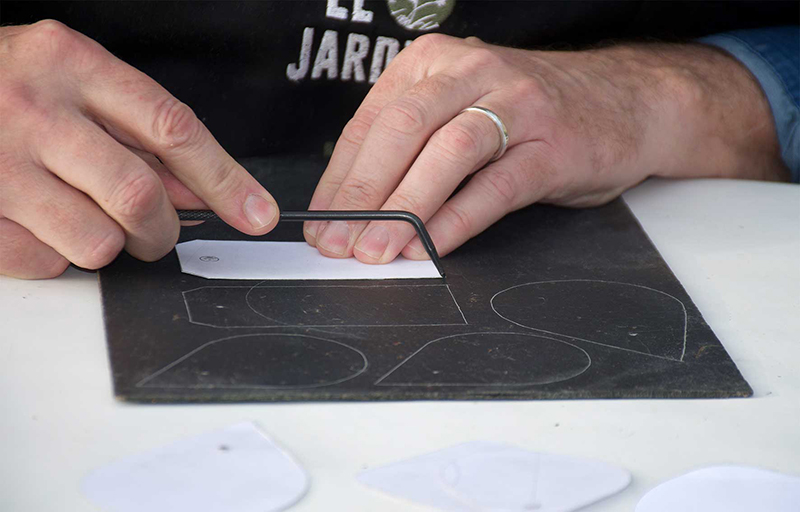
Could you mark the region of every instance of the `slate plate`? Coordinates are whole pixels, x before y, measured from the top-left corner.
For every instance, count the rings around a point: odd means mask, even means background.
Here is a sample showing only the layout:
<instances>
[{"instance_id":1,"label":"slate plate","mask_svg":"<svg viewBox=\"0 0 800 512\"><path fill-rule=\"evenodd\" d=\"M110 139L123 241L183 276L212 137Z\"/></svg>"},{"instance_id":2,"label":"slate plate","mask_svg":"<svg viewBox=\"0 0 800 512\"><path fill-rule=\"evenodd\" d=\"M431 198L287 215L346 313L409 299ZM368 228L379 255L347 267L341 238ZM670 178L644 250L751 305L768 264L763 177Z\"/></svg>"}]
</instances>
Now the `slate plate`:
<instances>
[{"instance_id":1,"label":"slate plate","mask_svg":"<svg viewBox=\"0 0 800 512\"><path fill-rule=\"evenodd\" d=\"M99 273L115 393L119 399L154 402L342 400L638 398L745 397L753 393L728 354L625 205L620 199L600 208L576 210L537 205L517 211L442 260L448 277L441 280L342 281L213 281L182 274L174 251L157 263L142 263L124 254ZM305 209L325 162L314 158L285 158L242 162L269 189L285 209ZM246 239L220 222L182 229L182 239ZM281 225L264 240L302 240L300 224Z\"/></svg>"}]
</instances>

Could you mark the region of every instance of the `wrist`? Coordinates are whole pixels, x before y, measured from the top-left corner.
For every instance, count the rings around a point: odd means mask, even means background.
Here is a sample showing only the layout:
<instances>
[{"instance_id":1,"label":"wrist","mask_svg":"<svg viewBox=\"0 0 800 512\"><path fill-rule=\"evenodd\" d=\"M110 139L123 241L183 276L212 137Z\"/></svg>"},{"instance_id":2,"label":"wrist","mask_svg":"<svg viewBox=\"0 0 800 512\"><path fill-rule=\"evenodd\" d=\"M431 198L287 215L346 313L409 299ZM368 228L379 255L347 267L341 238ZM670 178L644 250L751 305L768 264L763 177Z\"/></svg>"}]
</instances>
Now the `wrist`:
<instances>
[{"instance_id":1,"label":"wrist","mask_svg":"<svg viewBox=\"0 0 800 512\"><path fill-rule=\"evenodd\" d=\"M643 100L651 110L641 148L639 164L649 170L647 174L668 177L714 177L748 179L785 180L789 173L782 161L772 113L767 100L757 81L745 67L733 58L714 48L696 44L656 44L627 47L627 61L636 63L644 77L639 82Z\"/></svg>"}]
</instances>

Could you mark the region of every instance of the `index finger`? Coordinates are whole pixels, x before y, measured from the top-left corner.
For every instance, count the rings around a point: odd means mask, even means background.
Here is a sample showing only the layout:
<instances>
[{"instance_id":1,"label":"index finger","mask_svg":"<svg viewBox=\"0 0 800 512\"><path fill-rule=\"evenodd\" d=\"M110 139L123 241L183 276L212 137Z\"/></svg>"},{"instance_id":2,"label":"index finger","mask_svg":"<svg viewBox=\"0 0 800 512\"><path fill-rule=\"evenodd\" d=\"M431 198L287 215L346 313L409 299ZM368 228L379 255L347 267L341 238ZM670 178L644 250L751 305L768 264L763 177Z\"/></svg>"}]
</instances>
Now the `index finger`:
<instances>
[{"instance_id":1,"label":"index finger","mask_svg":"<svg viewBox=\"0 0 800 512\"><path fill-rule=\"evenodd\" d=\"M178 100L151 78L109 54L107 60L93 70L94 79L82 83L81 89L86 106L114 136L135 141L143 149L158 156L177 178L226 222L242 232L253 235L263 234L273 229L279 219L277 204L270 194L240 165L227 153L189 107Z\"/></svg>"}]
</instances>

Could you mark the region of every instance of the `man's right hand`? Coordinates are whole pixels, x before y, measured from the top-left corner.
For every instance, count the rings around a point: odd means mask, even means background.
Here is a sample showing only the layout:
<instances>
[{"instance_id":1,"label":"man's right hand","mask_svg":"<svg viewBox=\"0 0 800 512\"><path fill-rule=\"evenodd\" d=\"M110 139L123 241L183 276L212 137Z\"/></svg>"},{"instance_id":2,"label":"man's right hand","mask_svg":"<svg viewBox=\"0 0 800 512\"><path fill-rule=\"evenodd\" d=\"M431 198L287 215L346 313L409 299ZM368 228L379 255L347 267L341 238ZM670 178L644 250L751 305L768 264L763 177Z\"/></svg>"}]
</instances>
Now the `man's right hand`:
<instances>
[{"instance_id":1,"label":"man's right hand","mask_svg":"<svg viewBox=\"0 0 800 512\"><path fill-rule=\"evenodd\" d=\"M98 268L110 263L123 248L136 258L147 261L158 260L173 248L180 231L175 209L212 209L231 226L249 235L268 233L278 222L278 207L271 195L221 147L192 111L149 77L114 57L97 43L55 21L43 21L32 25L0 28L0 240L0 274L29 279L59 276L70 262L85 268Z\"/></svg>"}]
</instances>

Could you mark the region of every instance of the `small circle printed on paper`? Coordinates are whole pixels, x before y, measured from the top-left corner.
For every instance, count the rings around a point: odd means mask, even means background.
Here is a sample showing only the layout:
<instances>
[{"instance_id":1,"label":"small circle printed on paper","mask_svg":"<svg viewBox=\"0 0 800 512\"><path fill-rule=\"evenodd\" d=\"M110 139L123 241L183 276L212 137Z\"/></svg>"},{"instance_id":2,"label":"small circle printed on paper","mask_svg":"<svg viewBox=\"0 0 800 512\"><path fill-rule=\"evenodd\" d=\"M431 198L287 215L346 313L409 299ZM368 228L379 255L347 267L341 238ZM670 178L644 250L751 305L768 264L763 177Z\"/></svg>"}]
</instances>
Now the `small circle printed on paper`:
<instances>
[{"instance_id":1,"label":"small circle printed on paper","mask_svg":"<svg viewBox=\"0 0 800 512\"><path fill-rule=\"evenodd\" d=\"M218 262L219 260L219 258L215 256L203 256L199 257L200 261L207 262Z\"/></svg>"}]
</instances>

